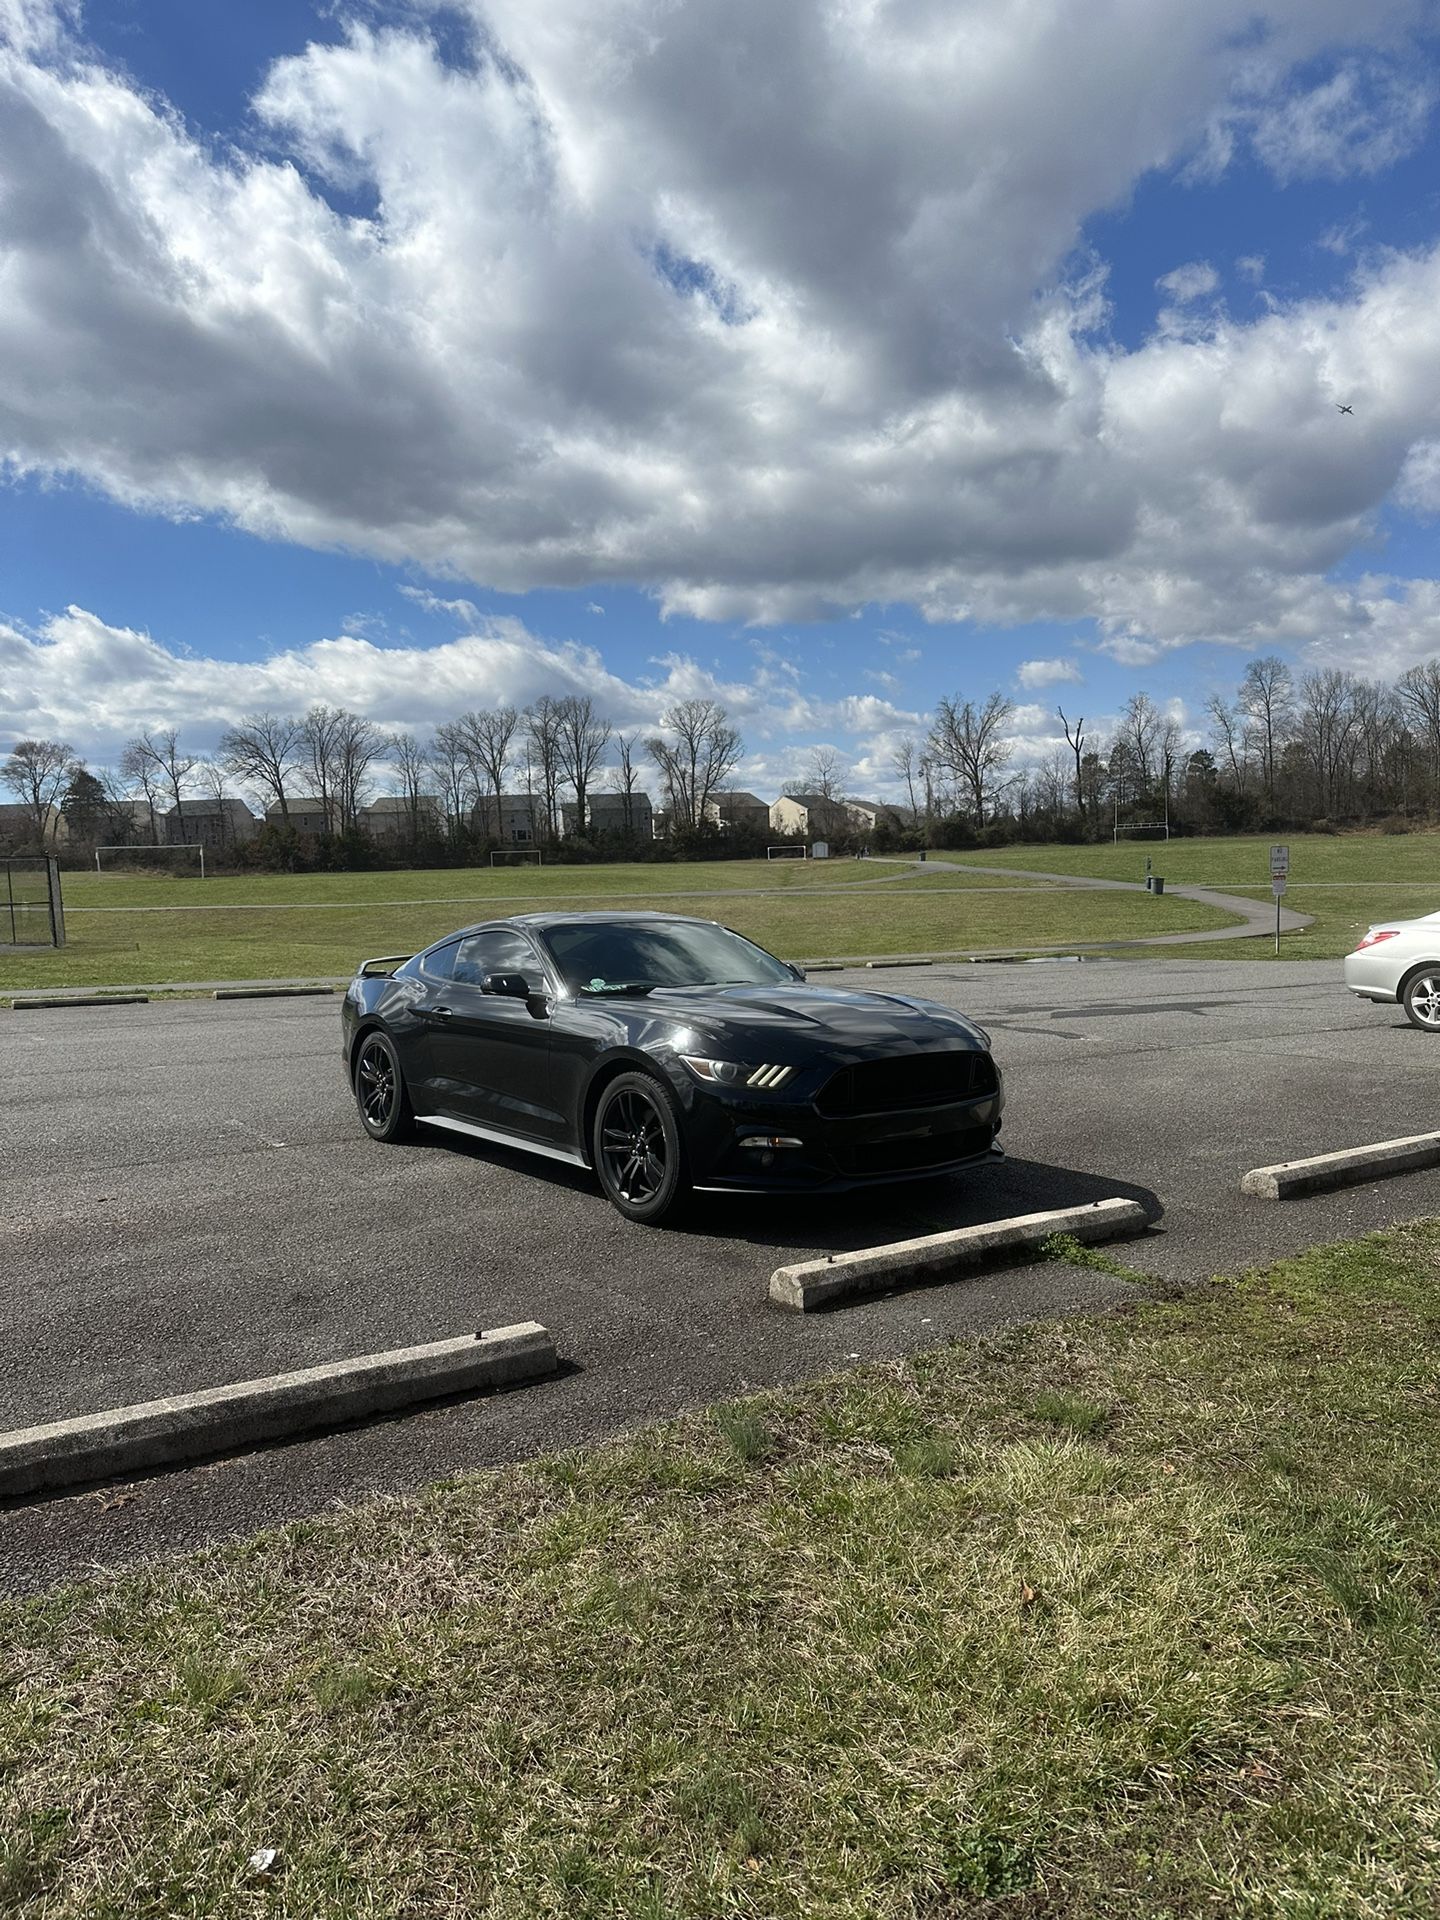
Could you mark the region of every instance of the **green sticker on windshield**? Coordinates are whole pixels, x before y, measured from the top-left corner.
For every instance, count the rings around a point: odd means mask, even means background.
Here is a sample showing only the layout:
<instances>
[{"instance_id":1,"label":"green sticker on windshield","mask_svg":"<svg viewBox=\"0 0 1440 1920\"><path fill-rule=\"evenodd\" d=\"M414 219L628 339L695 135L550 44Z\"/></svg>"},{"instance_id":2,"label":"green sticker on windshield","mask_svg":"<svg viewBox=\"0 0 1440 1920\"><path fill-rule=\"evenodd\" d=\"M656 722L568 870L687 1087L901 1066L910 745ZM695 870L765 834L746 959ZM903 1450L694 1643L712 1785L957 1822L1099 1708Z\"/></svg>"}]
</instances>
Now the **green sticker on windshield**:
<instances>
[{"instance_id":1,"label":"green sticker on windshield","mask_svg":"<svg viewBox=\"0 0 1440 1920\"><path fill-rule=\"evenodd\" d=\"M606 984L605 980L601 977L593 977L589 984L591 990L598 991L603 990Z\"/></svg>"}]
</instances>

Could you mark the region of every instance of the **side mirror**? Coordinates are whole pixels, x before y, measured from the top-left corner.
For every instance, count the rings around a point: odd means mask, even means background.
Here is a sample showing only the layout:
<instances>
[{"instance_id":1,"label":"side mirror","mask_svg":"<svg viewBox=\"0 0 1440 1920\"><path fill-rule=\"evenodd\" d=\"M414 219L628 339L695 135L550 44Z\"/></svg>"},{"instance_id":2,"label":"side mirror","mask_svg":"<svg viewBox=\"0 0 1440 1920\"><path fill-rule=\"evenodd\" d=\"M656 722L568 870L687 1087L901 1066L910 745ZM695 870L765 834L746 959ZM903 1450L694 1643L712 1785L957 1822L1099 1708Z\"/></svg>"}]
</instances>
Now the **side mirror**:
<instances>
[{"instance_id":1,"label":"side mirror","mask_svg":"<svg viewBox=\"0 0 1440 1920\"><path fill-rule=\"evenodd\" d=\"M494 973L485 976L482 989L486 993L504 997L527 999L531 997L532 990L525 976L518 974Z\"/></svg>"}]
</instances>

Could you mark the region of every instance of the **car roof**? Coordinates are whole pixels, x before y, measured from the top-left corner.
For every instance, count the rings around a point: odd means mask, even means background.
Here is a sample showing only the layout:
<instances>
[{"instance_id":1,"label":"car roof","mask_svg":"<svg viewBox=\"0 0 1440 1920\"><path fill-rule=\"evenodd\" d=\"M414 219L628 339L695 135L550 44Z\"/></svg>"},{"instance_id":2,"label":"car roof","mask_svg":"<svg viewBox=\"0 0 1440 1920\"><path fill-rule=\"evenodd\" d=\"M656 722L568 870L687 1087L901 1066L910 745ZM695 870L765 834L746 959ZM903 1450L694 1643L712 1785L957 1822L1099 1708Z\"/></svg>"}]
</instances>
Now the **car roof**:
<instances>
[{"instance_id":1,"label":"car roof","mask_svg":"<svg viewBox=\"0 0 1440 1920\"><path fill-rule=\"evenodd\" d=\"M664 923L713 926L720 923L698 917L653 910L560 910L556 909L507 916L478 923L450 932L430 944L434 946L503 925L540 931L563 925L640 924Z\"/></svg>"}]
</instances>

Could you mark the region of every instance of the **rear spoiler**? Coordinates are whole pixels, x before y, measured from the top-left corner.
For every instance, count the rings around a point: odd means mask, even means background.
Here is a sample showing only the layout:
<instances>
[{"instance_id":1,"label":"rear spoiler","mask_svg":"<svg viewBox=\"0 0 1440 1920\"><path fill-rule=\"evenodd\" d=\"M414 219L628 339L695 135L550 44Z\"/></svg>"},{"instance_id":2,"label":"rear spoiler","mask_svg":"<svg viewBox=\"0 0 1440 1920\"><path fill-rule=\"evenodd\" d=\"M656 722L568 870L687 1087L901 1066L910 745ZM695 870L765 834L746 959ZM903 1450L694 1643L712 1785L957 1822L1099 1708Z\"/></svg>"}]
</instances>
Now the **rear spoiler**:
<instances>
[{"instance_id":1,"label":"rear spoiler","mask_svg":"<svg viewBox=\"0 0 1440 1920\"><path fill-rule=\"evenodd\" d=\"M379 977L387 977L413 956L408 954L385 956L367 959L361 962L356 973L356 978Z\"/></svg>"}]
</instances>

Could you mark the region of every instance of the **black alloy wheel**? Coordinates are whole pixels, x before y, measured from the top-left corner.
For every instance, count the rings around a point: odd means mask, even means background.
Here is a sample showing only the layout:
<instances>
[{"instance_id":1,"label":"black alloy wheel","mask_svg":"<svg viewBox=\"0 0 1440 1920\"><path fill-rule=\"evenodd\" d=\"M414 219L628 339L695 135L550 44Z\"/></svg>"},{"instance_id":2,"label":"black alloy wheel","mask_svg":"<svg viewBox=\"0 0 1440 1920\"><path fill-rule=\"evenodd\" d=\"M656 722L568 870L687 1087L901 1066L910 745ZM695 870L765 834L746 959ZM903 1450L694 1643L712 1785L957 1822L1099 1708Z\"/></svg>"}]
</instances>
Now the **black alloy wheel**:
<instances>
[{"instance_id":1,"label":"black alloy wheel","mask_svg":"<svg viewBox=\"0 0 1440 1920\"><path fill-rule=\"evenodd\" d=\"M644 1073L632 1072L619 1076L604 1089L596 1110L593 1132L593 1163L608 1200L627 1218L651 1225L672 1212L686 1193L689 1185L678 1123L668 1094L660 1083Z\"/></svg>"},{"instance_id":2,"label":"black alloy wheel","mask_svg":"<svg viewBox=\"0 0 1440 1920\"><path fill-rule=\"evenodd\" d=\"M1440 1032L1440 968L1426 967L1408 981L1404 990L1403 1001L1404 1011L1412 1024L1426 1032Z\"/></svg>"},{"instance_id":3,"label":"black alloy wheel","mask_svg":"<svg viewBox=\"0 0 1440 1920\"><path fill-rule=\"evenodd\" d=\"M409 1137L413 1129L413 1115L396 1051L388 1036L378 1031L372 1031L364 1037L356 1058L354 1074L354 1090L362 1123L370 1136L385 1143Z\"/></svg>"}]
</instances>

